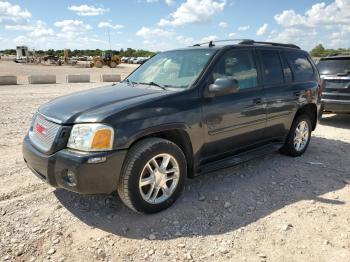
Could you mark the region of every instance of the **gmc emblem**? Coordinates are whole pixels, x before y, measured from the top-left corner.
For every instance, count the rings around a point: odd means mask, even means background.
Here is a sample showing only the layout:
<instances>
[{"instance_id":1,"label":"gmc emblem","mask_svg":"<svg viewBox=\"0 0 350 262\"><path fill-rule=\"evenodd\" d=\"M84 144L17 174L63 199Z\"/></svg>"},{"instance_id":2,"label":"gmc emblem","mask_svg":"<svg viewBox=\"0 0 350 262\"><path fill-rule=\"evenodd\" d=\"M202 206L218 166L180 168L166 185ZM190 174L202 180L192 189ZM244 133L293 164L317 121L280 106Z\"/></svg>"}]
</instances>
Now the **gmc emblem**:
<instances>
[{"instance_id":1,"label":"gmc emblem","mask_svg":"<svg viewBox=\"0 0 350 262\"><path fill-rule=\"evenodd\" d=\"M46 127L43 126L39 124L36 124L36 128L35 126L37 132L43 135L46 135Z\"/></svg>"}]
</instances>

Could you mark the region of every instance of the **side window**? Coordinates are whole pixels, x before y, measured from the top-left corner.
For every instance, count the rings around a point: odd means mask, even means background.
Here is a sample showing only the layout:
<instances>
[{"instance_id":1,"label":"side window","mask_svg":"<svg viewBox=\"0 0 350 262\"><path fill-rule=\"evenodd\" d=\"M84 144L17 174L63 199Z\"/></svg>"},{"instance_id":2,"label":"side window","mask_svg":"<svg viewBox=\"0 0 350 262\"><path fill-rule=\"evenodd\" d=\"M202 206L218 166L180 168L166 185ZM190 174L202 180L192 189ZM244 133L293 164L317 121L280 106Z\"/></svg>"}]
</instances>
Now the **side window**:
<instances>
[{"instance_id":1,"label":"side window","mask_svg":"<svg viewBox=\"0 0 350 262\"><path fill-rule=\"evenodd\" d=\"M257 72L256 65L252 51L246 50L233 50L225 54L218 62L215 66L212 75L212 82L219 78L234 78L238 81L240 89L244 89L253 88L257 87Z\"/></svg>"},{"instance_id":2,"label":"side window","mask_svg":"<svg viewBox=\"0 0 350 262\"><path fill-rule=\"evenodd\" d=\"M292 71L285 57L283 56L285 55L281 55L283 71L284 73L285 82L288 83L292 82L293 78Z\"/></svg>"},{"instance_id":3,"label":"side window","mask_svg":"<svg viewBox=\"0 0 350 262\"><path fill-rule=\"evenodd\" d=\"M314 78L314 71L312 65L304 54L297 52L285 52L286 57L293 68L295 79L297 81L303 81L310 80Z\"/></svg>"},{"instance_id":4,"label":"side window","mask_svg":"<svg viewBox=\"0 0 350 262\"><path fill-rule=\"evenodd\" d=\"M260 52L263 66L263 73L264 83L267 85L271 85L282 84L284 81L283 71L282 70L280 58L278 51L270 50L262 50L258 52Z\"/></svg>"}]
</instances>

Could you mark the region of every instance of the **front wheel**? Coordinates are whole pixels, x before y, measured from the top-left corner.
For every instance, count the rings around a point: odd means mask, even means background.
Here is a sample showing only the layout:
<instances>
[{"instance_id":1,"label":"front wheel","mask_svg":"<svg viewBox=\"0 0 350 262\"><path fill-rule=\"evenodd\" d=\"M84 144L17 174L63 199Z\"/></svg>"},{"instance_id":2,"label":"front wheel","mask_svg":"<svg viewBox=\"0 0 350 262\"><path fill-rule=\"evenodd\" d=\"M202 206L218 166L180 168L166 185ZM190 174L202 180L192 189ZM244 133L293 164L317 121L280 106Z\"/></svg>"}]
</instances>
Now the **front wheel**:
<instances>
[{"instance_id":1,"label":"front wheel","mask_svg":"<svg viewBox=\"0 0 350 262\"><path fill-rule=\"evenodd\" d=\"M185 179L187 175L187 166L185 157L182 151L177 145L170 141L164 139L154 138L149 138L139 142L132 147L129 152L124 163L119 181L118 190L119 195L124 204L135 211L143 213L155 213L167 208L173 204L179 196L183 188Z\"/></svg>"},{"instance_id":2,"label":"front wheel","mask_svg":"<svg viewBox=\"0 0 350 262\"><path fill-rule=\"evenodd\" d=\"M116 68L117 67L117 63L113 61L111 61L109 66L111 67L109 68Z\"/></svg>"},{"instance_id":3,"label":"front wheel","mask_svg":"<svg viewBox=\"0 0 350 262\"><path fill-rule=\"evenodd\" d=\"M281 152L288 155L293 156L299 156L303 154L306 150L310 142L311 138L311 133L312 127L311 122L309 116L305 115L300 115L295 119L293 123L286 141L284 146L282 147Z\"/></svg>"},{"instance_id":4,"label":"front wheel","mask_svg":"<svg viewBox=\"0 0 350 262\"><path fill-rule=\"evenodd\" d=\"M96 61L95 63L95 67L98 68L102 68L103 67L103 63L100 61Z\"/></svg>"}]
</instances>

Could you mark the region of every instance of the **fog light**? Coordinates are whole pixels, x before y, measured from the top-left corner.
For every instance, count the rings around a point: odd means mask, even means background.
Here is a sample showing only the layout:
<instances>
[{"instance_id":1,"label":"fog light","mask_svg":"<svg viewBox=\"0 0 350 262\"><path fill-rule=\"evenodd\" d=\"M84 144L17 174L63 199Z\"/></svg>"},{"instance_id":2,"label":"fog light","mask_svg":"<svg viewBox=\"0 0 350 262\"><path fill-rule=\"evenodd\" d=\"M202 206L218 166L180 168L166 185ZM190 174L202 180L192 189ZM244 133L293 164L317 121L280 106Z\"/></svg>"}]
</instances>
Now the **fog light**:
<instances>
[{"instance_id":1,"label":"fog light","mask_svg":"<svg viewBox=\"0 0 350 262\"><path fill-rule=\"evenodd\" d=\"M75 186L77 185L77 181L75 173L69 170L68 170L66 178L67 178L67 182L69 186Z\"/></svg>"},{"instance_id":2,"label":"fog light","mask_svg":"<svg viewBox=\"0 0 350 262\"><path fill-rule=\"evenodd\" d=\"M106 161L106 157L93 157L88 159L88 163L92 164L105 162Z\"/></svg>"}]
</instances>

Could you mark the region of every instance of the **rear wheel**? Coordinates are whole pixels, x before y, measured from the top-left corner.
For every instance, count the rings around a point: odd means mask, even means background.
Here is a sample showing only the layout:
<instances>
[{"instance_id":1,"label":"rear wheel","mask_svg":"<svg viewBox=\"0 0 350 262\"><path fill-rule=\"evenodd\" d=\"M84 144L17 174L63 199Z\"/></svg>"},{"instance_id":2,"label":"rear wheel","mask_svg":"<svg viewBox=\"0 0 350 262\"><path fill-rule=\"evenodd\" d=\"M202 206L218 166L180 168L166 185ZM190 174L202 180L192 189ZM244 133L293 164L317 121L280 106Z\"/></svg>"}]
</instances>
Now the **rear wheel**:
<instances>
[{"instance_id":1,"label":"rear wheel","mask_svg":"<svg viewBox=\"0 0 350 262\"><path fill-rule=\"evenodd\" d=\"M100 61L96 61L95 66L95 67L100 68L104 67L103 66L103 63Z\"/></svg>"},{"instance_id":2,"label":"rear wheel","mask_svg":"<svg viewBox=\"0 0 350 262\"><path fill-rule=\"evenodd\" d=\"M117 67L117 63L113 61L111 62L110 63L110 68L116 68Z\"/></svg>"},{"instance_id":3,"label":"rear wheel","mask_svg":"<svg viewBox=\"0 0 350 262\"><path fill-rule=\"evenodd\" d=\"M311 138L311 133L312 127L310 117L306 115L299 115L294 121L291 128L285 144L281 150L282 153L292 156L299 156L303 154L306 150L310 142Z\"/></svg>"},{"instance_id":4,"label":"rear wheel","mask_svg":"<svg viewBox=\"0 0 350 262\"><path fill-rule=\"evenodd\" d=\"M119 182L118 189L118 193L122 200L127 206L135 211L143 213L155 213L167 208L173 204L179 196L183 188L185 179L187 175L187 166L185 157L181 149L175 144L168 140L156 138L149 138L139 142L132 147L129 152L124 163Z\"/></svg>"}]
</instances>

